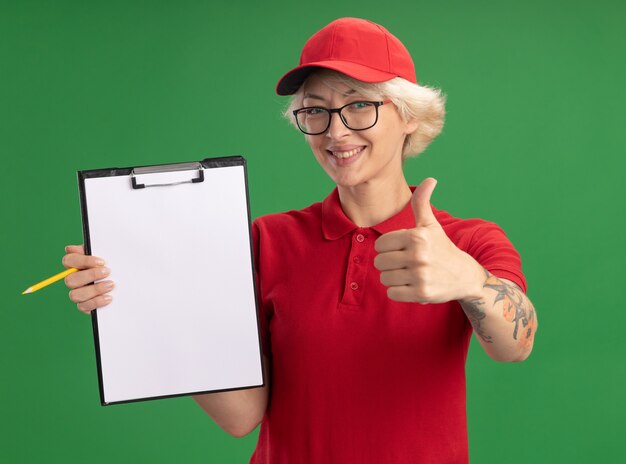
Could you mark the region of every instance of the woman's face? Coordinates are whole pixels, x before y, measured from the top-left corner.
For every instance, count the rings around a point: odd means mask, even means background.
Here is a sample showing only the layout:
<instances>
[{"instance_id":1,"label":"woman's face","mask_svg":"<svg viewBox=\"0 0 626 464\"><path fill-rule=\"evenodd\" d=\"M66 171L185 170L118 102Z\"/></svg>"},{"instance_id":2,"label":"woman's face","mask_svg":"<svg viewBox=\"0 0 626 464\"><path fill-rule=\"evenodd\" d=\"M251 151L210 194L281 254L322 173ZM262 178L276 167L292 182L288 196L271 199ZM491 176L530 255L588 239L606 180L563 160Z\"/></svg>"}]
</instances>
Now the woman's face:
<instances>
[{"instance_id":1,"label":"woman's face","mask_svg":"<svg viewBox=\"0 0 626 464\"><path fill-rule=\"evenodd\" d=\"M405 137L417 128L417 122L404 122L393 103L386 103L378 108L378 121L373 127L357 132L346 127L336 113L332 114L331 123L327 131L318 135L305 135L317 160L328 175L340 187L355 187L379 180L397 182L402 176L402 150ZM305 82L303 106L318 106L326 108L338 108L353 102L370 100L356 93L346 85L341 83L333 83L333 89L323 83L319 77L314 75Z\"/></svg>"}]
</instances>

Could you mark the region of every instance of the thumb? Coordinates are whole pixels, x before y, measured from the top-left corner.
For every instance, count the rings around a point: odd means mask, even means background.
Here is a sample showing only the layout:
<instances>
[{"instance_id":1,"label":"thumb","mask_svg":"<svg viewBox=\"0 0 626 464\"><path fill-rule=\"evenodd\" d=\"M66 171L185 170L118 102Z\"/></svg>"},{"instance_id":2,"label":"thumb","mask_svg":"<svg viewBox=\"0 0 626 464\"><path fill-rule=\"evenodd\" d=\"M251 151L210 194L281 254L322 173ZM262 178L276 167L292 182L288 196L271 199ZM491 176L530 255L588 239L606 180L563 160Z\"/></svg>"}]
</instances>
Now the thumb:
<instances>
[{"instance_id":1,"label":"thumb","mask_svg":"<svg viewBox=\"0 0 626 464\"><path fill-rule=\"evenodd\" d=\"M422 227L430 225L437 222L432 210L430 202L431 196L437 184L437 180L433 178L427 178L422 181L420 185L416 187L411 200L412 207L416 221L416 227Z\"/></svg>"},{"instance_id":2,"label":"thumb","mask_svg":"<svg viewBox=\"0 0 626 464\"><path fill-rule=\"evenodd\" d=\"M84 245L69 245L65 247L65 252L68 253L72 253L85 254L84 247Z\"/></svg>"}]
</instances>

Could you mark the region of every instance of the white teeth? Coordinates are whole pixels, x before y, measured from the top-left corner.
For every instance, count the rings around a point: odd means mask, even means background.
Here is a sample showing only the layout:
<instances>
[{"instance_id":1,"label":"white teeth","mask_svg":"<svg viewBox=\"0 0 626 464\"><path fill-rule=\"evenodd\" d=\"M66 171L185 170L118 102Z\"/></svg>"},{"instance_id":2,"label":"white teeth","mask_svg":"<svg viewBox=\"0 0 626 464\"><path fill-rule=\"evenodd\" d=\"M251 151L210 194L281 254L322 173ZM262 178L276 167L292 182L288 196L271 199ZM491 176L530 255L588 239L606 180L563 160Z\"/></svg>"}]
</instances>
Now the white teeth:
<instances>
[{"instance_id":1,"label":"white teeth","mask_svg":"<svg viewBox=\"0 0 626 464\"><path fill-rule=\"evenodd\" d=\"M362 151L363 147L359 147L361 148L356 148L352 150L343 152L332 152L333 156L342 159L348 158L353 156L361 151Z\"/></svg>"}]
</instances>

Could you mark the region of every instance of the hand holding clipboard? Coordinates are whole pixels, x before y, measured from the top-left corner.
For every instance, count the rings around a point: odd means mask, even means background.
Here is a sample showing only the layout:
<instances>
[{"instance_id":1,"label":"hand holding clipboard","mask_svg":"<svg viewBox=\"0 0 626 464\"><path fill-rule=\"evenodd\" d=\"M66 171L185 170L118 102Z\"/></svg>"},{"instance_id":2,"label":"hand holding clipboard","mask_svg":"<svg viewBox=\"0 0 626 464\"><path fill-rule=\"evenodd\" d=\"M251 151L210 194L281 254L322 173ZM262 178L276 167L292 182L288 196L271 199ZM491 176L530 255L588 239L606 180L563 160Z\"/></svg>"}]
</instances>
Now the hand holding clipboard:
<instances>
[{"instance_id":1,"label":"hand holding clipboard","mask_svg":"<svg viewBox=\"0 0 626 464\"><path fill-rule=\"evenodd\" d=\"M66 247L66 253L62 261L64 265L78 269L78 271L66 277L65 281L67 286L71 289L70 294L70 299L77 304L77 308L84 313L88 313L97 308L101 308L108 305L113 300L109 293L114 287L114 282L111 280L100 280L108 277L111 272L109 268L105 266L105 260L99 257L85 255L84 246L70 245ZM94 283L99 280L101 282Z\"/></svg>"},{"instance_id":2,"label":"hand holding clipboard","mask_svg":"<svg viewBox=\"0 0 626 464\"><path fill-rule=\"evenodd\" d=\"M101 401L103 405L176 396L226 391L257 387L265 384L262 366L253 272L246 170L245 160L241 157L205 159L201 162L131 168L113 168L78 172L85 246L67 246L63 265L79 269L65 278L80 311L92 314ZM105 257L116 273L116 283L106 279L110 273L108 266L92 253Z\"/></svg>"}]
</instances>

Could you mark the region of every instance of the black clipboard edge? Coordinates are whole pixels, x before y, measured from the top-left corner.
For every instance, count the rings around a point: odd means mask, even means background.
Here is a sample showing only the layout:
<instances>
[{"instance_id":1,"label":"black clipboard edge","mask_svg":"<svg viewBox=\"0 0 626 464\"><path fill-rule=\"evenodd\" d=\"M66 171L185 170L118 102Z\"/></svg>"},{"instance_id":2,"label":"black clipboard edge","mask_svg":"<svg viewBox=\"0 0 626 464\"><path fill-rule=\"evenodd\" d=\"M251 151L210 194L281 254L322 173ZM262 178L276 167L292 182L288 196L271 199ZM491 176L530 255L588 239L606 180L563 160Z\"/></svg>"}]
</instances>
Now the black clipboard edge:
<instances>
[{"instance_id":1,"label":"black clipboard edge","mask_svg":"<svg viewBox=\"0 0 626 464\"><path fill-rule=\"evenodd\" d=\"M102 177L105 175L94 176L90 175L93 171L78 171L77 173L79 188L79 193L83 232L83 236L84 250L86 255L91 255L91 247L89 229L89 221L87 213L87 207L85 185L85 179L93 177ZM104 397L103 380L101 364L101 358L98 327L96 311L94 309L90 314L91 318L97 369L99 391L101 404L104 404ZM117 169L115 168L110 170L106 170L109 174L112 170L114 173ZM104 173L105 170L99 170Z\"/></svg>"},{"instance_id":2,"label":"black clipboard edge","mask_svg":"<svg viewBox=\"0 0 626 464\"><path fill-rule=\"evenodd\" d=\"M262 380L262 387L266 386L266 367L263 358L263 347L261 342L260 321L260 316L259 312L260 306L259 288L257 287L256 268L253 239L252 234L252 227L251 210L248 179L247 170L247 162L244 160L243 166L244 170L244 179L246 192L246 196L248 220L248 228L250 251L252 269L251 270L252 274L256 313L257 333L257 337L259 345L259 350Z\"/></svg>"},{"instance_id":3,"label":"black clipboard edge","mask_svg":"<svg viewBox=\"0 0 626 464\"><path fill-rule=\"evenodd\" d=\"M104 402L100 404L103 406L109 406L121 404L135 403L154 400L174 398L196 395L216 393L221 393L233 391L246 390L265 386L265 383L259 385L255 385L231 388L228 389L210 390L176 394L159 396L142 398L138 398L129 400L125 400L112 402Z\"/></svg>"},{"instance_id":4,"label":"black clipboard edge","mask_svg":"<svg viewBox=\"0 0 626 464\"><path fill-rule=\"evenodd\" d=\"M266 385L266 380L265 366L263 362L263 356L259 320L259 301L255 275L255 270L250 203L246 160L242 155L224 157L206 158L200 162L205 169L236 166L242 165L244 169L244 178L246 194L250 251L256 313L257 331L257 336L259 343L260 360L262 379L262 384L227 389L202 391L142 398L112 402L105 401L100 348L97 315L96 310L91 311L91 317L96 359L100 400L102 406L131 403L152 400L171 398L201 394L227 392L262 387ZM77 171L80 204L83 229L84 250L86 255L91 255L91 248L87 210L85 184L85 180L90 178L107 177L130 175L133 169L137 167L164 166L170 164L180 164L178 163L164 163L155 165L136 166L124 168L108 168Z\"/></svg>"},{"instance_id":5,"label":"black clipboard edge","mask_svg":"<svg viewBox=\"0 0 626 464\"><path fill-rule=\"evenodd\" d=\"M107 168L76 171L80 182L81 178L83 179L103 177L111 177L125 175L130 175L133 169L140 168L145 168L157 166L165 166L173 164L196 163L199 161L190 161L192 162L170 163L166 163L151 165L134 166L123 168ZM233 156L210 158L206 158L199 162L206 168L227 167L241 165L246 166L246 159L242 156L237 155Z\"/></svg>"}]
</instances>

